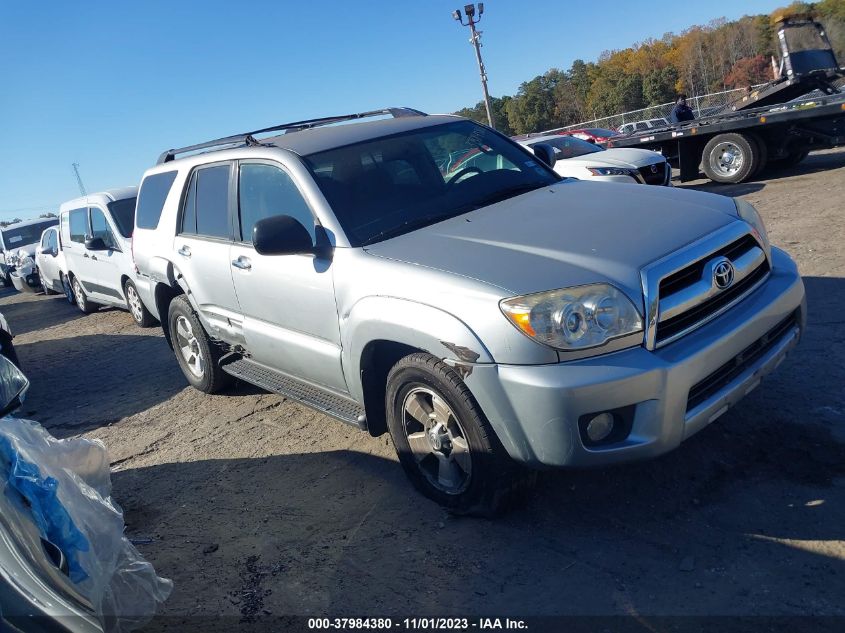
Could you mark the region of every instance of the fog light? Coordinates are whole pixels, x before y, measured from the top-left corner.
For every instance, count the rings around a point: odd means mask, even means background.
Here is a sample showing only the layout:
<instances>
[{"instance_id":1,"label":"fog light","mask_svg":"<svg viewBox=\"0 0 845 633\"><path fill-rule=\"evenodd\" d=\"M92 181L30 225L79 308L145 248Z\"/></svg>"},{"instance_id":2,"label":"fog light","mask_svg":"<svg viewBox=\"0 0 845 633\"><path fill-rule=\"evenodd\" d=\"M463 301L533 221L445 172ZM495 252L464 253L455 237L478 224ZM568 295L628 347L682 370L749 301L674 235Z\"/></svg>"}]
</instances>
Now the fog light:
<instances>
[{"instance_id":1,"label":"fog light","mask_svg":"<svg viewBox=\"0 0 845 633\"><path fill-rule=\"evenodd\" d=\"M608 412L604 412L597 415L590 420L586 427L586 432L589 439L593 442L599 442L608 437L613 430L614 420L614 416Z\"/></svg>"}]
</instances>

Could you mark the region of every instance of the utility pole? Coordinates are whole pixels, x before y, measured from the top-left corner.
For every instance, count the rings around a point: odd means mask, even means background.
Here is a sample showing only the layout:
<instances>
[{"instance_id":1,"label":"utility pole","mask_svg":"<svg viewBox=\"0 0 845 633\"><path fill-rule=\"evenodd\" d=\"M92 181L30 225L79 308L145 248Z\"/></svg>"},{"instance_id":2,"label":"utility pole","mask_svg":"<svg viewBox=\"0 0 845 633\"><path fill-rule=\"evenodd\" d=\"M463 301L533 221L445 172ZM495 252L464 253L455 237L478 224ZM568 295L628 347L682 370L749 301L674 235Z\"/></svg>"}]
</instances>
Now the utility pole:
<instances>
[{"instance_id":1,"label":"utility pole","mask_svg":"<svg viewBox=\"0 0 845 633\"><path fill-rule=\"evenodd\" d=\"M477 18L476 15L476 8L474 4L468 4L464 6L464 12L466 16L467 24L463 21L460 9L454 11L452 15L455 20L459 22L464 26L469 26L471 30L471 37L469 41L474 46L482 84L485 105L489 127L495 128L493 120L491 104L487 84L487 74L482 59L480 49L481 45L480 40L481 32L476 30L475 25L479 22L484 11L484 4L480 1L478 5Z\"/></svg>"},{"instance_id":2,"label":"utility pole","mask_svg":"<svg viewBox=\"0 0 845 633\"><path fill-rule=\"evenodd\" d=\"M72 163L72 167L76 178L81 195L83 196L87 195L87 193L83 183L78 169L79 165L78 163Z\"/></svg>"}]
</instances>

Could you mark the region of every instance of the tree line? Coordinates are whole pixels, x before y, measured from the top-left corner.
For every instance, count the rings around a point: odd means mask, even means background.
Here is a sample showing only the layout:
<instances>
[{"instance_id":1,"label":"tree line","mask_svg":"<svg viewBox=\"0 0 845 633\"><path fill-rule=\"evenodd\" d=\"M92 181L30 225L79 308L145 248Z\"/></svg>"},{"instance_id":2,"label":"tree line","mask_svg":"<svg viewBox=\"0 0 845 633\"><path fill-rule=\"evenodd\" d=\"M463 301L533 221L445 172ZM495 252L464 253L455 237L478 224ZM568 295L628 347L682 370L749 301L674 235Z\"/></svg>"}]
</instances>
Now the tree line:
<instances>
[{"instance_id":1,"label":"tree line","mask_svg":"<svg viewBox=\"0 0 845 633\"><path fill-rule=\"evenodd\" d=\"M659 39L649 39L622 50L604 51L595 63L576 59L568 70L554 68L521 84L514 96L490 97L495 128L506 134L520 134L555 128L674 101L678 93L697 95L744 87L772 80L771 57L777 58L774 19L779 15L809 13L823 24L840 64L845 63L845 0L822 0L818 2L797 2L766 15L745 16L732 22L721 18L704 25L693 26L678 34L668 33ZM485 104L480 102L473 107L460 109L456 114L487 123Z\"/></svg>"}]
</instances>

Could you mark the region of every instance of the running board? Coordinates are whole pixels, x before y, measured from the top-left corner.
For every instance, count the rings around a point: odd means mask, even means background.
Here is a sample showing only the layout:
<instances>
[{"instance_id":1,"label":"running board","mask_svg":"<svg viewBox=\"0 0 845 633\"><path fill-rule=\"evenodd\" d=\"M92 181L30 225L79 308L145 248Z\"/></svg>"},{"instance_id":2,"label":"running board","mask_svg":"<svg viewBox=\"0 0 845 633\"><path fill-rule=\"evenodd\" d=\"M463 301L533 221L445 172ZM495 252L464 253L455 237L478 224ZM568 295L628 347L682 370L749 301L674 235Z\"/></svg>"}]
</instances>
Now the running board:
<instances>
[{"instance_id":1,"label":"running board","mask_svg":"<svg viewBox=\"0 0 845 633\"><path fill-rule=\"evenodd\" d=\"M238 359L226 363L229 358L224 358L221 367L227 373L239 379L271 392L278 394L366 431L367 426L364 408L358 403L315 386L293 378L248 359L234 357Z\"/></svg>"}]
</instances>

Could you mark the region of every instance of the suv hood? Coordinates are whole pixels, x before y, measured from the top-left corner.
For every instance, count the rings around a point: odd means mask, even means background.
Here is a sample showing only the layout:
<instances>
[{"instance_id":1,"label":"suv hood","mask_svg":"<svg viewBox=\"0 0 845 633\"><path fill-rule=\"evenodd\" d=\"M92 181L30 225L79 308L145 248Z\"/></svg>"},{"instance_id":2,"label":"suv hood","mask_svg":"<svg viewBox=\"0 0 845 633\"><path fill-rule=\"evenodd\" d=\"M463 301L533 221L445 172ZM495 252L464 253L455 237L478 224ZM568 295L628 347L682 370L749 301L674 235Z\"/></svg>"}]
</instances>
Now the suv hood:
<instances>
[{"instance_id":1,"label":"suv hood","mask_svg":"<svg viewBox=\"0 0 845 633\"><path fill-rule=\"evenodd\" d=\"M738 219L732 198L699 192L626 184L565 181L559 184L524 194L364 248L372 255L432 268L475 279L498 287L508 296L599 282L609 282L621 289L639 306L642 302L640 268Z\"/></svg>"}]
</instances>

